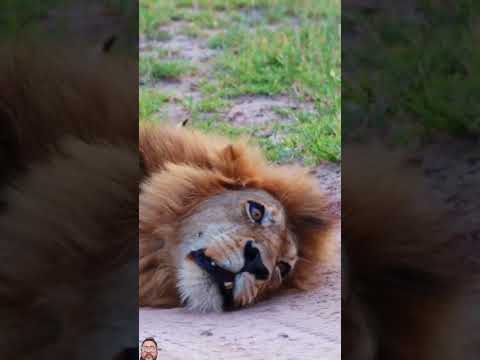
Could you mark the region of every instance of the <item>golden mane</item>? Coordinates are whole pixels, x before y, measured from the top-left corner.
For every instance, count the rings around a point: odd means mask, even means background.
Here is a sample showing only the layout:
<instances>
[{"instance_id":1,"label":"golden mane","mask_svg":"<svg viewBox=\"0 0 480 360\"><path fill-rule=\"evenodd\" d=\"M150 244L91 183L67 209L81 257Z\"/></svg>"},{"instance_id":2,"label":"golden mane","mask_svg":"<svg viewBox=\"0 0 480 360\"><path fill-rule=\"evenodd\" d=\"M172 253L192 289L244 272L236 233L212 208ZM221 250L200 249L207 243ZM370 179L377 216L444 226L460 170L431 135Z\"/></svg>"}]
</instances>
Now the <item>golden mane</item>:
<instances>
[{"instance_id":1,"label":"golden mane","mask_svg":"<svg viewBox=\"0 0 480 360\"><path fill-rule=\"evenodd\" d=\"M225 190L253 188L264 190L279 200L286 210L289 229L295 236L299 245L299 260L292 278L291 285L305 289L316 275L312 268L320 261L326 260L328 252L329 234L334 221L327 210L327 200L322 192L318 190L314 179L305 168L298 166L276 166L268 163L257 148L248 144L245 140L231 141L222 137L203 134L197 131L187 129L143 124L140 128L140 152L142 165L146 178L141 187L139 211L140 245L140 303L159 296L159 291L165 296L164 290L153 290L155 285L167 279L158 279L159 257L164 256L165 244L159 244L158 239L173 239L179 221L202 201ZM162 176L150 176L158 173Z\"/></svg>"}]
</instances>

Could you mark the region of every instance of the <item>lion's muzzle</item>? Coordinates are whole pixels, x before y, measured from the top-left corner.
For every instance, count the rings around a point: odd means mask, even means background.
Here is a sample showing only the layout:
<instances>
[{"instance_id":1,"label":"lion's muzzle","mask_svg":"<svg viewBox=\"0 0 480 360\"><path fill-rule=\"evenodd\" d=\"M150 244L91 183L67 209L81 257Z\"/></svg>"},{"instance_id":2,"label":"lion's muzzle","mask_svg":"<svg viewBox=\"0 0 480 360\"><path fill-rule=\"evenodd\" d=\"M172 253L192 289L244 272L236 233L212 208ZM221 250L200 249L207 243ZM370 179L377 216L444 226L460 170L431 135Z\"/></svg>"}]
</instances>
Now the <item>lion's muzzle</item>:
<instances>
[{"instance_id":1,"label":"lion's muzzle","mask_svg":"<svg viewBox=\"0 0 480 360\"><path fill-rule=\"evenodd\" d=\"M223 306L224 310L232 309L233 305L233 287L235 279L235 273L229 271L218 266L214 260L206 255L204 249L191 251L190 256L191 258L196 264L210 275L218 286L223 299Z\"/></svg>"},{"instance_id":2,"label":"lion's muzzle","mask_svg":"<svg viewBox=\"0 0 480 360\"><path fill-rule=\"evenodd\" d=\"M234 296L235 280L237 275L246 272L252 274L258 280L267 280L269 277L269 271L264 264L259 250L253 246L253 242L251 240L246 243L244 250L244 265L241 270L235 273L225 269L218 265L215 260L205 254L205 249L202 249L191 251L188 257L192 260L202 269L209 274L218 286L223 299L223 310L232 310L234 307Z\"/></svg>"}]
</instances>

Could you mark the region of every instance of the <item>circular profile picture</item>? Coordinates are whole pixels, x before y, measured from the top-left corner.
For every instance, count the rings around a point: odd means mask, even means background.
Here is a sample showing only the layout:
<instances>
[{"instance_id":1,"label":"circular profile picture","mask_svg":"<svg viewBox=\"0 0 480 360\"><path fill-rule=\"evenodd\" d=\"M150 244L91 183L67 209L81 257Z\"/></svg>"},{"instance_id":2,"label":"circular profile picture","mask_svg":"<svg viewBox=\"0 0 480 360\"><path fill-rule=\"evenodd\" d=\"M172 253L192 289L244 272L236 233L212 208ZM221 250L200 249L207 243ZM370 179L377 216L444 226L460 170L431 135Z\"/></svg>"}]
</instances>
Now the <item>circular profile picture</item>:
<instances>
[{"instance_id":1,"label":"circular profile picture","mask_svg":"<svg viewBox=\"0 0 480 360\"><path fill-rule=\"evenodd\" d=\"M156 360L157 358L157 344L153 337L149 337L149 338L144 339L141 345L141 347L140 360Z\"/></svg>"}]
</instances>

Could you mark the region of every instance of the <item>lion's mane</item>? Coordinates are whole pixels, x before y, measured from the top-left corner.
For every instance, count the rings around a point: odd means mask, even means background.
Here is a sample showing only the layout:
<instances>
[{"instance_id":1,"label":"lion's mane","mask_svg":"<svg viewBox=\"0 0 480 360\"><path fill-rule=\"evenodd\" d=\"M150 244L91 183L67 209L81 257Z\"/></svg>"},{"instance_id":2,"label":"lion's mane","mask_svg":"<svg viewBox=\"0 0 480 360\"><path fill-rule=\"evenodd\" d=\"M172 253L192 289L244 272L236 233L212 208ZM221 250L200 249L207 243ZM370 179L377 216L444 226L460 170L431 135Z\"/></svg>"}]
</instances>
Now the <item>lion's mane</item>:
<instances>
[{"instance_id":1,"label":"lion's mane","mask_svg":"<svg viewBox=\"0 0 480 360\"><path fill-rule=\"evenodd\" d=\"M171 272L173 265L169 261L167 255L172 246L179 245L176 236L179 220L194 209L200 202L225 190L252 188L265 190L281 202L286 210L289 229L295 236L299 245L299 261L292 276L291 285L302 288L308 287L315 276L314 266L319 262L328 258L330 230L334 221L327 209L328 201L325 195L318 190L313 178L306 169L298 166L276 166L268 163L257 148L248 144L245 140L231 141L221 137L203 134L197 131L187 129L144 124L140 129L140 154L145 180L141 187L139 210L140 244L140 303L162 305L175 304L174 284L175 280Z\"/></svg>"}]
</instances>

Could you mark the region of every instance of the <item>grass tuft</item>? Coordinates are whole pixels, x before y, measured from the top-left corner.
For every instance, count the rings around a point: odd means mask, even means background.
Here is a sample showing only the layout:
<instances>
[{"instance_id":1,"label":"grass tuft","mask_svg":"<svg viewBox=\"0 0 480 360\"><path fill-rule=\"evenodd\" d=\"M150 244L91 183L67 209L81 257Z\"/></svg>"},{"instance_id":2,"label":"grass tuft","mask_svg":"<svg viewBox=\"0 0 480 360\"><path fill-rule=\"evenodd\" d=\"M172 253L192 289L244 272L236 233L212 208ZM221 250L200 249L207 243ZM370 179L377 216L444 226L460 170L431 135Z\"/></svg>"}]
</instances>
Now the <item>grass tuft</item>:
<instances>
[{"instance_id":1,"label":"grass tuft","mask_svg":"<svg viewBox=\"0 0 480 360\"><path fill-rule=\"evenodd\" d=\"M161 80L178 80L182 77L180 76L192 74L195 72L195 67L191 64L185 61L177 60L159 60L153 57L147 57L140 59L140 65L139 72L141 77L153 82Z\"/></svg>"}]
</instances>

